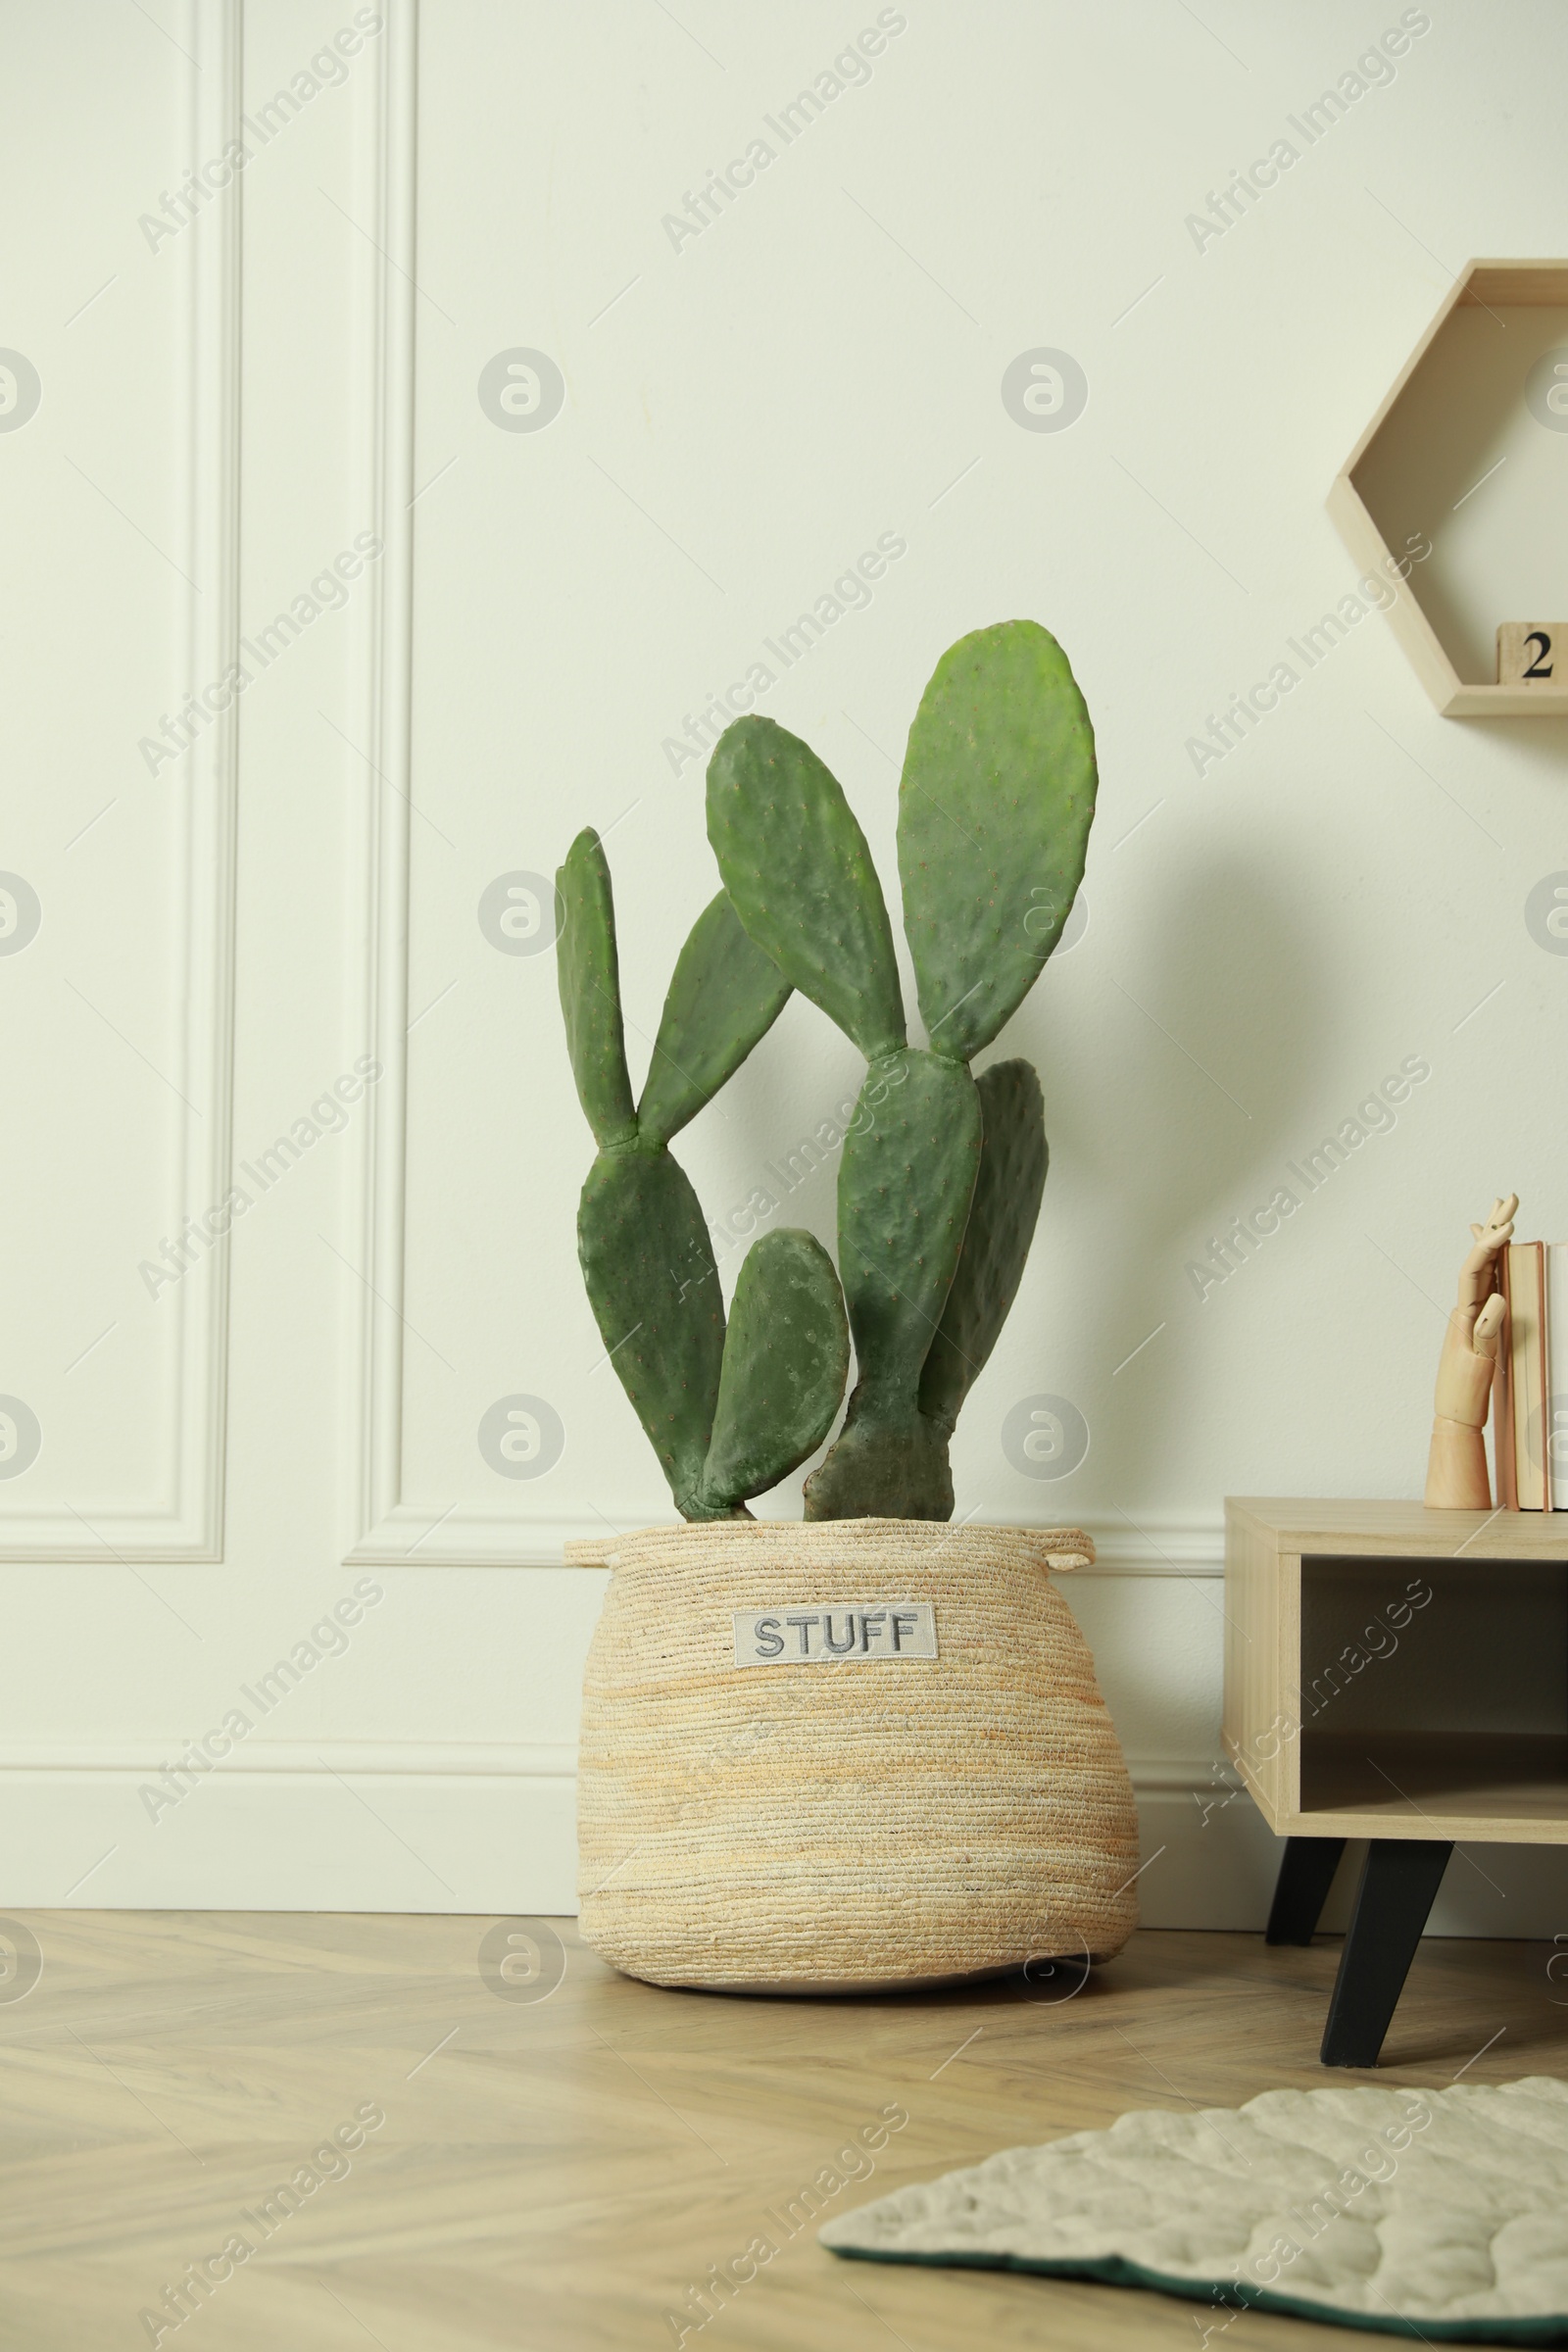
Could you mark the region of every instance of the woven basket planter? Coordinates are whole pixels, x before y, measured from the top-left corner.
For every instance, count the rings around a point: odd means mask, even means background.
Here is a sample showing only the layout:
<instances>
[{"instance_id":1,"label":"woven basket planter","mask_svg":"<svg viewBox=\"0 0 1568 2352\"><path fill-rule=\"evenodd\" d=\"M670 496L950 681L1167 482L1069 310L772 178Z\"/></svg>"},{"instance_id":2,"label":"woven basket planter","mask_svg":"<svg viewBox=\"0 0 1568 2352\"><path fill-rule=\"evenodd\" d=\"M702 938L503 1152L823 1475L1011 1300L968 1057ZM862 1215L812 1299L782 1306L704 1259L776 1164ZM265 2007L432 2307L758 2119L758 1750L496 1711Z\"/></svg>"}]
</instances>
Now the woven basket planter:
<instances>
[{"instance_id":1,"label":"woven basket planter","mask_svg":"<svg viewBox=\"0 0 1568 2352\"><path fill-rule=\"evenodd\" d=\"M614 1570L587 1659L579 1770L579 1886L583 1936L616 1969L657 1984L778 1991L860 1990L1007 1971L1046 1957L1100 1960L1115 1954L1136 1925L1137 1822L1128 1772L1082 1636L1049 1572L1094 1558L1084 1535L894 1520L808 1523L729 1522L658 1529L569 1547L573 1558Z\"/></svg>"}]
</instances>

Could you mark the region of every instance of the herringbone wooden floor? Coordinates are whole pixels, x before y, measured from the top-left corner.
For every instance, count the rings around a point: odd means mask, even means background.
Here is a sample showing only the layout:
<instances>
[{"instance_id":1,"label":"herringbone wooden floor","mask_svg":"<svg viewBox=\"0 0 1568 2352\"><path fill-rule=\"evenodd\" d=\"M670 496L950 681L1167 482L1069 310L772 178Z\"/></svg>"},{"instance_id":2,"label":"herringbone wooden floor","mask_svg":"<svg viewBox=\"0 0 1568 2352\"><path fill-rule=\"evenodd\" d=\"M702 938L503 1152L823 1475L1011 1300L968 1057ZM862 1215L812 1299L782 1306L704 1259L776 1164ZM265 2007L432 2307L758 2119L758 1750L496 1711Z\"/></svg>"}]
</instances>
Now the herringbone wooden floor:
<instances>
[{"instance_id":1,"label":"herringbone wooden floor","mask_svg":"<svg viewBox=\"0 0 1568 2352\"><path fill-rule=\"evenodd\" d=\"M618 1978L579 1945L566 1921L525 1931L468 1918L75 1912L0 1923L35 1937L43 1972L29 1990L27 1947L0 1983L0 2340L9 2352L107 2352L155 2342L199 2352L653 2352L677 2340L668 2313L684 2309L688 2343L770 2352L967 2352L967 2346L1195 2352L1209 2312L1155 2296L1025 2278L845 2264L819 2249L800 2192L813 2182L825 2214L1008 2145L1107 2123L1128 2107L1235 2103L1269 2085L1322 2082L1314 2056L1339 1944L1269 1952L1255 1936L1148 1933L1073 1997L1055 2000L1014 1983L898 2000L753 2001L659 1991ZM1437 2085L1564 2071L1568 1988L1547 1980L1548 1946L1427 1941L1387 2042L1385 2080ZM1246 2313L1225 2327L1223 2352L1324 2352L1367 2338ZM760 2237L778 2249L700 2331L691 2289ZM851 2134L902 2113L869 2176L828 2188Z\"/></svg>"}]
</instances>

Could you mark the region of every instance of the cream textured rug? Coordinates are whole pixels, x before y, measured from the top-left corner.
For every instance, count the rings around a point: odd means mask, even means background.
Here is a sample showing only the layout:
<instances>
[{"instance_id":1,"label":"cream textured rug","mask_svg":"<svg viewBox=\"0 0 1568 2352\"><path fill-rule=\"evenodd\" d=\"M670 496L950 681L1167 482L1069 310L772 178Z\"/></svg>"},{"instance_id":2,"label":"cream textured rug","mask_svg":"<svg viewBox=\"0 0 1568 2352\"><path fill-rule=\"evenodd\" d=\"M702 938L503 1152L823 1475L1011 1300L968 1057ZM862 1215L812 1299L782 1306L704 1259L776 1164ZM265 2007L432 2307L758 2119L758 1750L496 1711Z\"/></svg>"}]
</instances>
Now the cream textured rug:
<instances>
[{"instance_id":1,"label":"cream textured rug","mask_svg":"<svg viewBox=\"0 0 1568 2352\"><path fill-rule=\"evenodd\" d=\"M1358 2086L1265 2092L1237 2109L1128 2112L1110 2128L996 2154L979 2166L900 2190L824 2225L819 2239L836 2254L871 2260L1059 2273L1164 2291L1214 2305L1205 2340L1222 2334L1227 2307L1250 2305L1340 2325L1445 2341L1568 2344L1568 2082L1536 2076L1507 2084L1422 2089Z\"/></svg>"}]
</instances>

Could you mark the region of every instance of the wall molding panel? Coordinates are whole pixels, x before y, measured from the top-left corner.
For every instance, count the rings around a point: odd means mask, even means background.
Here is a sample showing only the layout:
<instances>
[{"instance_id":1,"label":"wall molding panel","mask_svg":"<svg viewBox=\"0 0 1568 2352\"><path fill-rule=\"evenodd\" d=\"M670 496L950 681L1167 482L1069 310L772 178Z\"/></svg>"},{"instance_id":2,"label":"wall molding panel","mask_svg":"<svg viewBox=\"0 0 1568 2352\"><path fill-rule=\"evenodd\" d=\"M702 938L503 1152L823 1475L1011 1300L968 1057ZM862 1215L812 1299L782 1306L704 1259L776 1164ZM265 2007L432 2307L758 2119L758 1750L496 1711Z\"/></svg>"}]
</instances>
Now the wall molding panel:
<instances>
[{"instance_id":1,"label":"wall molding panel","mask_svg":"<svg viewBox=\"0 0 1568 2352\"><path fill-rule=\"evenodd\" d=\"M411 856L415 459L418 11L415 0L388 13L360 194L362 217L377 221L374 245L365 247L366 305L374 321L361 409L370 419L363 497L386 549L358 625L358 703L368 755L361 822L359 894L350 911L355 935L365 941L359 1028L384 1069L359 1148L350 1348L355 1365L349 1448L351 1490L342 1557L348 1565L519 1568L560 1567L564 1543L622 1532L598 1513L491 1503L426 1502L405 1493L403 1464ZM1064 1496L1058 1514L1039 1513L1036 1524L1082 1523L1095 1538L1098 1574L1212 1577L1222 1574L1223 1535L1219 1519L1199 1513L1081 1518Z\"/></svg>"},{"instance_id":2,"label":"wall molding panel","mask_svg":"<svg viewBox=\"0 0 1568 2352\"><path fill-rule=\"evenodd\" d=\"M180 1109L168 1231L177 1235L183 1218L223 1201L230 1188L237 730L232 700L158 786L180 800L177 866L169 879L173 902L184 910L174 1001L181 1007L173 1086L192 1109ZM240 293L240 213L237 201L210 204L194 216L164 267L182 271L183 348L176 352L170 390L188 453L179 515L172 526L184 572L193 584L183 615L182 686L220 679L238 657ZM5 1490L0 1504L0 1562L217 1561L222 1557L227 1377L228 1251L220 1246L194 1263L161 1310L174 1322L174 1407L162 1495L153 1505L27 1506L25 1490ZM218 156L240 129L242 0L216 0L190 13L192 44L184 100L193 156Z\"/></svg>"}]
</instances>

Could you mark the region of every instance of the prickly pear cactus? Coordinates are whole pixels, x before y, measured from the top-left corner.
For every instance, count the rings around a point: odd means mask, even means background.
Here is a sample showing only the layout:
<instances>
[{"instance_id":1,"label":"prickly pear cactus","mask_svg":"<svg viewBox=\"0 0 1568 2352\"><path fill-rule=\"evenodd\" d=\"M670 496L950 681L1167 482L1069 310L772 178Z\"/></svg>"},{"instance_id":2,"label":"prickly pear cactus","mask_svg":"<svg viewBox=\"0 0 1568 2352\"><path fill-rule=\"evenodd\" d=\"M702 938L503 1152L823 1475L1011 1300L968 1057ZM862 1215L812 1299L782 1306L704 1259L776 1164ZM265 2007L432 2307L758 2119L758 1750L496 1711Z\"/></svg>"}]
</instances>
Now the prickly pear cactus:
<instances>
[{"instance_id":1,"label":"prickly pear cactus","mask_svg":"<svg viewBox=\"0 0 1568 2352\"><path fill-rule=\"evenodd\" d=\"M858 1376L841 1436L806 1486L807 1516L950 1517L955 1504L948 1446L960 1406L993 1348L1022 1277L1049 1159L1039 1080L1025 1061L1000 1062L974 1081L968 1066L1017 1008L1055 945L1082 876L1097 785L1089 715L1060 646L1037 623L1013 620L960 639L940 661L911 725L901 789L898 836L906 926L929 1046L910 1047L888 910L864 836L836 779L808 746L770 719L745 717L724 733L709 764L707 824L724 887L696 922L675 966L641 1100L634 1104L626 1064L611 880L597 835L579 835L557 878L564 912L558 950L562 1003L577 1090L599 1149L580 1200L579 1256L604 1344L687 1518L734 1516L819 1446L839 1409L853 1335ZM742 1267L727 1327L706 1220L668 1144L741 1065L795 988L821 1006L866 1056L868 1069L843 1152L839 1188L839 1273L810 1235L778 1230L758 1241Z\"/></svg>"},{"instance_id":2,"label":"prickly pear cactus","mask_svg":"<svg viewBox=\"0 0 1568 2352\"><path fill-rule=\"evenodd\" d=\"M706 1219L692 1186L666 1146L733 1074L776 1017L791 993L790 983L751 940L722 891L698 918L676 963L641 1099L634 1107L625 1058L612 887L602 846L591 828L578 836L556 878L564 911L557 971L578 1096L600 1148L584 1185L578 1212L579 1259L605 1348L664 1470L679 1509L691 1520L730 1516L816 1450L839 1408L848 1369L848 1330L837 1276L821 1245L804 1233L777 1231L757 1244L743 1265L728 1330Z\"/></svg>"},{"instance_id":3,"label":"prickly pear cactus","mask_svg":"<svg viewBox=\"0 0 1568 2352\"><path fill-rule=\"evenodd\" d=\"M709 767L708 827L727 895L755 944L863 1051L870 1066L840 1166L840 1263L858 1373L842 1436L806 1486L807 1516L950 1517L955 1503L947 1448L960 1404L994 1346L1021 1276L1046 1179L1047 1153L1039 1082L1026 1063L1004 1063L974 1084L966 1067L1014 1012L1054 949L1082 877L1097 784L1089 716L1061 647L1037 623L1013 620L963 638L939 662L911 727L900 795L899 849L906 925L930 1050L909 1049L885 906L865 841L836 779L809 748L769 719L742 718L721 737Z\"/></svg>"}]
</instances>

